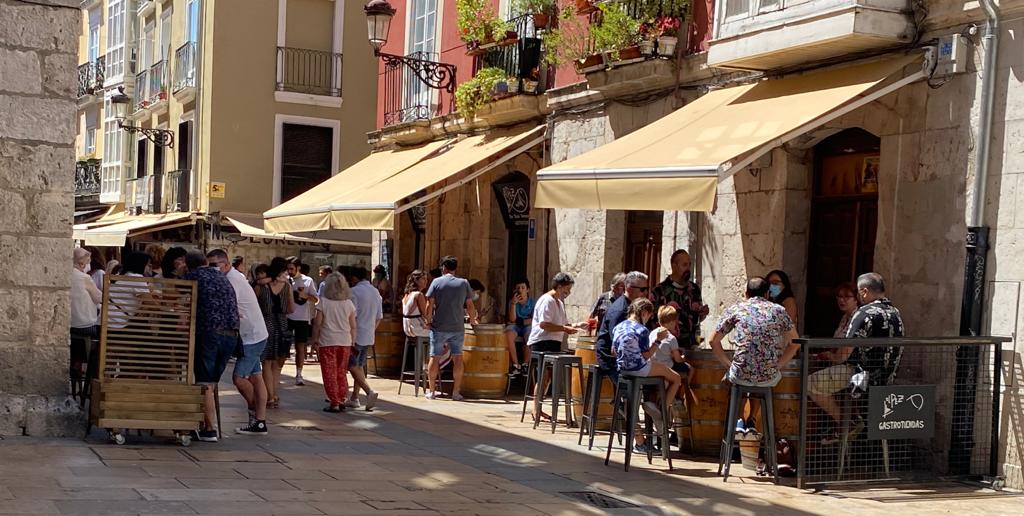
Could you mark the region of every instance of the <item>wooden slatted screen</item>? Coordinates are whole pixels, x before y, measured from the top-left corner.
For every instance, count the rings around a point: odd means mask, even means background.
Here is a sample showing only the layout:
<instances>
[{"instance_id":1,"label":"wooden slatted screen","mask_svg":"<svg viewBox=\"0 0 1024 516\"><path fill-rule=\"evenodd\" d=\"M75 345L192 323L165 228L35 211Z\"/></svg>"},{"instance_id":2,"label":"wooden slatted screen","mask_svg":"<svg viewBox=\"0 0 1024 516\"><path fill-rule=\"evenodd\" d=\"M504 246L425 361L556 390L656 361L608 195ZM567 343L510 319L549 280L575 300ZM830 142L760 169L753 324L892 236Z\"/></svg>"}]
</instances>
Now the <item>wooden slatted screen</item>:
<instances>
[{"instance_id":1,"label":"wooden slatted screen","mask_svg":"<svg viewBox=\"0 0 1024 516\"><path fill-rule=\"evenodd\" d=\"M113 276L107 275L104 282L101 325L99 369L101 379L113 379L170 382L193 384L193 362L196 283L191 281L133 276Z\"/></svg>"}]
</instances>

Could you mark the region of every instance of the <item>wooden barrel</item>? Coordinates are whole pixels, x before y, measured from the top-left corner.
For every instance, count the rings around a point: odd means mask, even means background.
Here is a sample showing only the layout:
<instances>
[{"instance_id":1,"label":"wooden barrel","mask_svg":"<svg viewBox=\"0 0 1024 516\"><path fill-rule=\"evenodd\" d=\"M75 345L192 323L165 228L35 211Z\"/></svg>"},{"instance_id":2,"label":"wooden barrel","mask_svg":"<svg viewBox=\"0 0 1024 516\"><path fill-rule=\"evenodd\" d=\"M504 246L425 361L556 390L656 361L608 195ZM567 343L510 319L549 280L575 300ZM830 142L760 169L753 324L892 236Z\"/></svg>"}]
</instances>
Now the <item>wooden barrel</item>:
<instances>
[{"instance_id":1,"label":"wooden barrel","mask_svg":"<svg viewBox=\"0 0 1024 516\"><path fill-rule=\"evenodd\" d=\"M507 373L509 365L509 358L504 335L504 326L499 324L482 324L467 328L463 350L464 372L461 390L463 395L469 398L497 399L504 397L508 380Z\"/></svg>"},{"instance_id":2,"label":"wooden barrel","mask_svg":"<svg viewBox=\"0 0 1024 516\"><path fill-rule=\"evenodd\" d=\"M725 367L716 360L710 350L699 350L688 354L691 364L696 370L692 388L698 403L692 409L695 445L701 452L717 454L722 436L728 408L730 384L722 381L726 372ZM773 391L775 434L778 438L784 437L795 445L799 437L800 399L800 363L798 358L794 358L782 372L782 379ZM751 410L750 404L745 404L742 409L744 418L749 417ZM756 423L757 430L763 432L763 416Z\"/></svg>"},{"instance_id":3,"label":"wooden barrel","mask_svg":"<svg viewBox=\"0 0 1024 516\"><path fill-rule=\"evenodd\" d=\"M374 353L370 355L372 359L373 374L380 377L397 378L400 372L400 366L405 338L402 326L402 316L393 314L385 314L375 332Z\"/></svg>"},{"instance_id":4,"label":"wooden barrel","mask_svg":"<svg viewBox=\"0 0 1024 516\"><path fill-rule=\"evenodd\" d=\"M588 337L582 336L577 338L575 356L581 357L584 370L583 378L574 368L572 378L572 396L574 400L580 400L579 404L574 401L573 409L577 419L581 418L584 413L582 402L587 379L590 374L585 371L588 365L597 364L597 357L595 343L595 337ZM610 381L605 380L600 395L600 401L598 413L599 418L610 417L612 413L611 401L614 394L614 389ZM610 424L610 418L609 421L599 420L597 425L599 429L606 430Z\"/></svg>"}]
</instances>

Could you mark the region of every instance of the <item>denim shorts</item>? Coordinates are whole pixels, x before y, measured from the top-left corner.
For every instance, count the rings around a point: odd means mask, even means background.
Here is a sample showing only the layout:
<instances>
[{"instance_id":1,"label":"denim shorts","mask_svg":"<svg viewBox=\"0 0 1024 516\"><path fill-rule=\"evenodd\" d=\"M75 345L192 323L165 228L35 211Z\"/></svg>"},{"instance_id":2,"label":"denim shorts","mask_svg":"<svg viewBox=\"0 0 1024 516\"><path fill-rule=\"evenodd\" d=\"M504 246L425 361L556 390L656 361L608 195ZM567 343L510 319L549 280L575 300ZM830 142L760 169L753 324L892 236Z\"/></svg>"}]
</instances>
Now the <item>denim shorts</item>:
<instances>
[{"instance_id":1,"label":"denim shorts","mask_svg":"<svg viewBox=\"0 0 1024 516\"><path fill-rule=\"evenodd\" d=\"M226 368L229 359L232 355L238 343L238 334L231 335L219 332L212 332L200 335L197 331L196 348L196 355L194 364L195 384L215 384L219 382Z\"/></svg>"},{"instance_id":2,"label":"denim shorts","mask_svg":"<svg viewBox=\"0 0 1024 516\"><path fill-rule=\"evenodd\" d=\"M353 345L348 364L349 368L358 367L366 368L367 363L368 353L370 346Z\"/></svg>"},{"instance_id":3,"label":"denim shorts","mask_svg":"<svg viewBox=\"0 0 1024 516\"><path fill-rule=\"evenodd\" d=\"M261 356L267 344L267 339L261 341L253 344L242 344L243 356L237 359L234 368L233 375L237 377L248 377L255 374L261 373Z\"/></svg>"},{"instance_id":4,"label":"denim shorts","mask_svg":"<svg viewBox=\"0 0 1024 516\"><path fill-rule=\"evenodd\" d=\"M527 341L531 332L532 325L526 325L508 324L505 329L505 332L513 332L525 342Z\"/></svg>"},{"instance_id":5,"label":"denim shorts","mask_svg":"<svg viewBox=\"0 0 1024 516\"><path fill-rule=\"evenodd\" d=\"M431 330L430 335L430 357L439 356L443 354L445 344L447 344L452 356L460 356L463 352L463 346L465 334L464 331L450 332Z\"/></svg>"}]
</instances>

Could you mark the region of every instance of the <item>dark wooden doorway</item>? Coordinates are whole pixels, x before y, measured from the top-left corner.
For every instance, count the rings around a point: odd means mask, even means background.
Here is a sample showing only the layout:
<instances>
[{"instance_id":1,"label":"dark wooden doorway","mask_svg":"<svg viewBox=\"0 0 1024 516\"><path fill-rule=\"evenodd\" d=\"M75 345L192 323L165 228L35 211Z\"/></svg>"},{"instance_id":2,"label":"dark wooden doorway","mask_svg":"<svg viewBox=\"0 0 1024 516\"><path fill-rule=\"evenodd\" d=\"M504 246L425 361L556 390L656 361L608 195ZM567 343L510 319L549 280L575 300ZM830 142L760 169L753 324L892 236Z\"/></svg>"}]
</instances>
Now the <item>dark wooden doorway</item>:
<instances>
[{"instance_id":1,"label":"dark wooden doorway","mask_svg":"<svg viewBox=\"0 0 1024 516\"><path fill-rule=\"evenodd\" d=\"M804 333L814 337L831 337L841 317L835 297L835 287L845 282L853 282L858 275L872 270L878 217L878 179L880 168L879 138L859 128L843 131L824 140L815 147L815 165L808 259L808 273Z\"/></svg>"},{"instance_id":2,"label":"dark wooden doorway","mask_svg":"<svg viewBox=\"0 0 1024 516\"><path fill-rule=\"evenodd\" d=\"M664 212L658 211L626 211L625 257L624 272L639 271L648 275L651 287L661 280L660 263Z\"/></svg>"}]
</instances>

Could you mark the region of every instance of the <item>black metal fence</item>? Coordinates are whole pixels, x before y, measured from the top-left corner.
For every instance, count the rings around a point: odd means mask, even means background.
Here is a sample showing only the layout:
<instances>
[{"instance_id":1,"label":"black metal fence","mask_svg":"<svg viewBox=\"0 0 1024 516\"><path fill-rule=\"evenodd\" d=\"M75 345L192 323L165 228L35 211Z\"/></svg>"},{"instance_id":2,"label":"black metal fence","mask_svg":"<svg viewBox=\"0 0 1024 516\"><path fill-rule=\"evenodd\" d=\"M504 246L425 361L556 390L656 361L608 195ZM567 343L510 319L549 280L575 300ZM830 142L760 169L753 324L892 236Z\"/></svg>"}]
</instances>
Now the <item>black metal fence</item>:
<instances>
[{"instance_id":1,"label":"black metal fence","mask_svg":"<svg viewBox=\"0 0 1024 516\"><path fill-rule=\"evenodd\" d=\"M405 59L389 59L387 55L381 56L384 67L382 79L383 83L384 126L419 120L427 120L440 113L444 101L441 90L437 85L445 79L446 69L435 64L440 60L439 54L428 52L414 52L405 56ZM454 111L454 96L448 95L448 112Z\"/></svg>"},{"instance_id":2,"label":"black metal fence","mask_svg":"<svg viewBox=\"0 0 1024 516\"><path fill-rule=\"evenodd\" d=\"M973 477L996 476L998 461L999 420L1002 344L1010 339L995 337L938 337L915 339L800 339L803 350L801 361L803 382L801 395L798 485L844 482L933 479L939 477ZM966 368L971 374L957 374Z\"/></svg>"},{"instance_id":3,"label":"black metal fence","mask_svg":"<svg viewBox=\"0 0 1024 516\"><path fill-rule=\"evenodd\" d=\"M294 92L325 96L340 97L342 93L342 54L316 50L286 47L277 47L277 73L276 90L281 91Z\"/></svg>"},{"instance_id":4,"label":"black metal fence","mask_svg":"<svg viewBox=\"0 0 1024 516\"><path fill-rule=\"evenodd\" d=\"M503 70L508 77L517 79L516 90L521 93L537 94L542 92L538 86L551 81L542 81L541 72L542 42L538 35L538 30L535 25L533 15L527 14L512 18L509 22L517 33L518 41L514 44L495 47L488 49L474 59L474 74L484 68L495 67ZM539 83L532 88L524 88L524 82Z\"/></svg>"},{"instance_id":5,"label":"black metal fence","mask_svg":"<svg viewBox=\"0 0 1024 516\"><path fill-rule=\"evenodd\" d=\"M79 65L78 70L78 97L94 94L103 88L105 69L105 61L104 56L100 56L95 60Z\"/></svg>"},{"instance_id":6,"label":"black metal fence","mask_svg":"<svg viewBox=\"0 0 1024 516\"><path fill-rule=\"evenodd\" d=\"M99 160L91 159L76 162L75 179L75 196L81 196L98 195L100 192L100 172L101 168Z\"/></svg>"}]
</instances>

